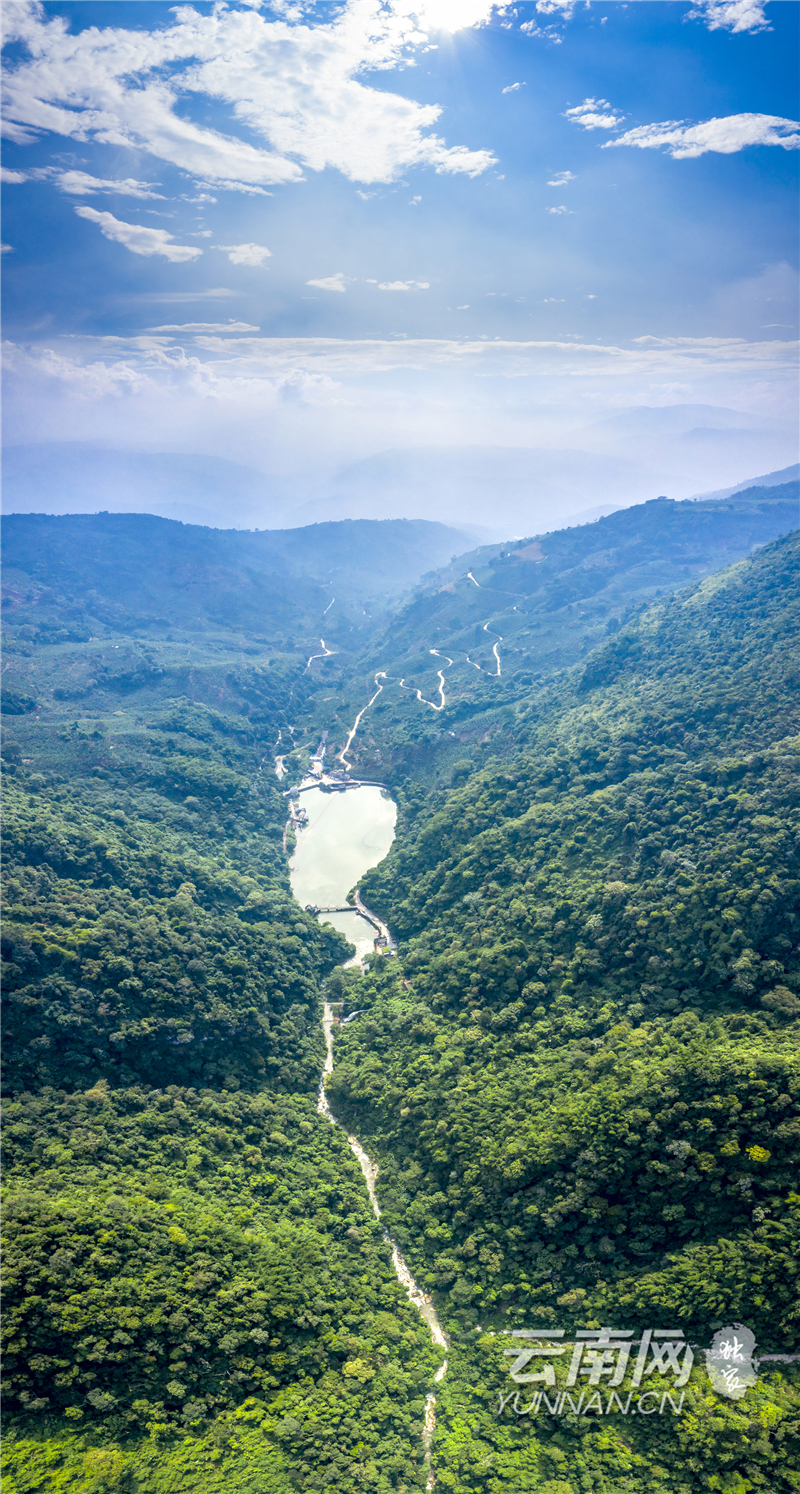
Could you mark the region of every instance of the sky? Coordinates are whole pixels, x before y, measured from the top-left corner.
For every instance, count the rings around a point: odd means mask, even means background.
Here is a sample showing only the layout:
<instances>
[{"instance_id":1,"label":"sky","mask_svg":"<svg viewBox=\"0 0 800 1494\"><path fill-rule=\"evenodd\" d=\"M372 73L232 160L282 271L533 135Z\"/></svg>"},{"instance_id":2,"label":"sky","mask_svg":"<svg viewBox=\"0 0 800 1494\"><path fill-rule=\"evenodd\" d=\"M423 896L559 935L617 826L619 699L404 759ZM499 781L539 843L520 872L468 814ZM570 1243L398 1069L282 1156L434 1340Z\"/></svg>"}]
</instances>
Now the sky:
<instances>
[{"instance_id":1,"label":"sky","mask_svg":"<svg viewBox=\"0 0 800 1494\"><path fill-rule=\"evenodd\" d=\"M141 508L249 528L343 516L461 518L492 528L628 502L716 489L796 462L798 5L792 0L531 1L497 6L482 0L252 0L248 3L5 3L3 229L6 466L11 508Z\"/></svg>"}]
</instances>

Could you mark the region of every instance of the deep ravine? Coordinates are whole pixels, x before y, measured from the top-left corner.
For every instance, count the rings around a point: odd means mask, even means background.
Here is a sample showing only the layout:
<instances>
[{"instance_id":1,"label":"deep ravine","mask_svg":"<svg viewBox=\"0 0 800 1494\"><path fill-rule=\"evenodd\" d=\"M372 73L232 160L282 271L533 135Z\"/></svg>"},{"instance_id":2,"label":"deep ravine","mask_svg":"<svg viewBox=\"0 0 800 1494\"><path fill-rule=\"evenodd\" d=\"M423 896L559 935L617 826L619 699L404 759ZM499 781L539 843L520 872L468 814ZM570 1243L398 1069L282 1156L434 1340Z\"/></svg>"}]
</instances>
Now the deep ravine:
<instances>
[{"instance_id":1,"label":"deep ravine","mask_svg":"<svg viewBox=\"0 0 800 1494\"><path fill-rule=\"evenodd\" d=\"M380 1222L381 1212L376 1193L377 1164L373 1162L356 1137L346 1131L331 1109L326 1091L325 1080L333 1071L333 1050L334 1004L325 1000L323 1006L323 1027L326 1050L326 1055L319 1087L317 1109L330 1123L344 1130L350 1147L358 1161L365 1179L370 1200L376 1219ZM398 1280L429 1329L433 1343L438 1347L447 1350L448 1342L431 1300L419 1288L404 1258L385 1227L381 1226L384 1239L391 1250L392 1263ZM431 1459L431 1452L436 1423L436 1397L432 1390L426 1397L425 1416L422 1438L428 1470L427 1489L432 1490L435 1483L435 1475ZM435 1383L441 1382L447 1370L446 1358L434 1374Z\"/></svg>"}]
</instances>

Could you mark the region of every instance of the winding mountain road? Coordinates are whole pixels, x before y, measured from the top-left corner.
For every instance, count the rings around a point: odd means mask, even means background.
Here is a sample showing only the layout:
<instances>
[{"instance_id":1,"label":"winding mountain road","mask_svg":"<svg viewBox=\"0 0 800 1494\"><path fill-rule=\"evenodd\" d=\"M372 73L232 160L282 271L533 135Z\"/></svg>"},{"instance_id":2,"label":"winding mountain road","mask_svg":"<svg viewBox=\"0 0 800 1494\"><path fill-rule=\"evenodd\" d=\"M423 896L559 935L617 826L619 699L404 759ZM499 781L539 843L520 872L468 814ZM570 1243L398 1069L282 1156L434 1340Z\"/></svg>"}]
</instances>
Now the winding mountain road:
<instances>
[{"instance_id":1,"label":"winding mountain road","mask_svg":"<svg viewBox=\"0 0 800 1494\"><path fill-rule=\"evenodd\" d=\"M438 704L425 698L418 688L406 685L404 679L399 680L400 687L415 693L419 701L437 712L443 710L446 704L446 698L444 686L444 672L439 669L438 673L440 701ZM441 654L438 650L431 648L428 652L436 657L445 659L448 666L452 667L453 660Z\"/></svg>"},{"instance_id":2,"label":"winding mountain road","mask_svg":"<svg viewBox=\"0 0 800 1494\"><path fill-rule=\"evenodd\" d=\"M503 636L498 634L494 634L498 641L494 645L492 651L494 655L496 663L496 676L501 676L502 672L499 651L499 643L503 641ZM483 626L483 631L489 632L488 620Z\"/></svg>"},{"instance_id":3,"label":"winding mountain road","mask_svg":"<svg viewBox=\"0 0 800 1494\"><path fill-rule=\"evenodd\" d=\"M378 680L389 678L385 671L378 671L374 677L374 681L378 688L375 693L358 714L355 719L353 726L349 731L345 746L338 755L338 759L347 770L351 766L347 761L347 755L361 720L366 711L371 707L384 687Z\"/></svg>"},{"instance_id":4,"label":"winding mountain road","mask_svg":"<svg viewBox=\"0 0 800 1494\"><path fill-rule=\"evenodd\" d=\"M320 638L320 642L324 652L320 654L312 654L307 661L306 670L309 668L311 663L316 659L323 659L335 655L338 651L328 649L324 639Z\"/></svg>"}]
</instances>

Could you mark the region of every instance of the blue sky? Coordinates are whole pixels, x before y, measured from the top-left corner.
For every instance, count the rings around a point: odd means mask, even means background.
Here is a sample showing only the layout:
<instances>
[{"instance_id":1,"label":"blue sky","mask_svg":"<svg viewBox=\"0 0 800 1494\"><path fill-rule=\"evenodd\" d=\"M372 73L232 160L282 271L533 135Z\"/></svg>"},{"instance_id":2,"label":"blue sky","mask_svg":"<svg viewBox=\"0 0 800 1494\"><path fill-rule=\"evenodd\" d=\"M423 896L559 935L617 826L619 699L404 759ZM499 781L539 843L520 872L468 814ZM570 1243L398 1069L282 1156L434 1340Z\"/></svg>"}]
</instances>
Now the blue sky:
<instances>
[{"instance_id":1,"label":"blue sky","mask_svg":"<svg viewBox=\"0 0 800 1494\"><path fill-rule=\"evenodd\" d=\"M676 497L794 461L797 300L797 3L744 0L610 4L549 0L496 7L477 0L355 0L317 5L278 3L174 6L147 3L7 5L4 176L7 441L210 454L248 464L269 477L276 519L342 485L342 473L378 452L435 446L596 452L605 459L609 489L589 491L585 472L562 480L566 511L614 496L610 460L638 464L616 479L621 502L651 495L669 479ZM740 435L728 413L723 437L633 451L619 415L639 407L712 407L740 413ZM685 416L686 432L715 425L708 413Z\"/></svg>"}]
</instances>

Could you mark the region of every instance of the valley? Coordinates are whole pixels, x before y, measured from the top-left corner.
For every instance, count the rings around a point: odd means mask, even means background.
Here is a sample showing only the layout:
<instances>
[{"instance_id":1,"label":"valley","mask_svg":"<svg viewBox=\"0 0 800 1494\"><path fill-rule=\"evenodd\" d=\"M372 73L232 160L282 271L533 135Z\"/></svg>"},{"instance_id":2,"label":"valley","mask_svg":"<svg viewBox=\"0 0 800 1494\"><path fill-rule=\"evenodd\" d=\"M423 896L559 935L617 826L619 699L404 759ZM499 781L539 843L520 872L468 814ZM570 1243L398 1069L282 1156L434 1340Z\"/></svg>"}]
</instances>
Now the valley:
<instances>
[{"instance_id":1,"label":"valley","mask_svg":"<svg viewBox=\"0 0 800 1494\"><path fill-rule=\"evenodd\" d=\"M439 526L323 526L272 535L215 532L134 517L7 520L4 610L6 1204L7 1488L163 1492L426 1489L495 1494L500 1488L678 1494L763 1488L792 1494L798 1381L794 1303L800 1011L797 910L796 482L688 504L659 500L580 526L450 556ZM641 1331L670 1319L695 1349L681 1412L639 1420L532 1412L508 1403L508 1335L575 1334L608 1323ZM754 1329L762 1367L744 1403L713 1397L702 1348L734 1321ZM383 953L347 938L360 915L306 912L351 901L383 925ZM304 848L331 815L345 816L327 856L298 877ZM288 790L302 786L309 825L287 824ZM336 773L386 786L328 794ZM352 835L359 856L333 874L341 834ZM325 732L322 783L309 772Z\"/></svg>"}]
</instances>

